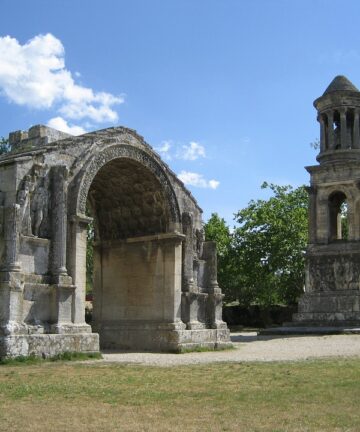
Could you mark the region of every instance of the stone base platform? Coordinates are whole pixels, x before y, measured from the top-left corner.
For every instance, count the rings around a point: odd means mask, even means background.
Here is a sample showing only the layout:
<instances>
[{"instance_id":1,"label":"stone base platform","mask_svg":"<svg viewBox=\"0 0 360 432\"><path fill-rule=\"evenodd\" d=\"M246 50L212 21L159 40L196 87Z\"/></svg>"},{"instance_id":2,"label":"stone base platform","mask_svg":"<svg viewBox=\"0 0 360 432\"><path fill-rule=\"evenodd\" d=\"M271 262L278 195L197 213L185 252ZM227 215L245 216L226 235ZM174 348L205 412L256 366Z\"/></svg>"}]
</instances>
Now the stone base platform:
<instances>
[{"instance_id":1,"label":"stone base platform","mask_svg":"<svg viewBox=\"0 0 360 432\"><path fill-rule=\"evenodd\" d=\"M226 328L188 330L184 328L184 324L157 324L141 323L143 324L121 325L102 324L101 327L96 329L100 335L100 341L101 349L112 350L137 351L174 352L180 352L184 350L190 350L202 347L212 349L222 349L232 347L230 339L230 331Z\"/></svg>"},{"instance_id":2,"label":"stone base platform","mask_svg":"<svg viewBox=\"0 0 360 432\"><path fill-rule=\"evenodd\" d=\"M360 334L360 326L346 326L342 325L336 326L316 325L308 326L298 326L290 325L286 326L262 329L258 333L259 336L276 336L309 335L323 335L346 334Z\"/></svg>"},{"instance_id":3,"label":"stone base platform","mask_svg":"<svg viewBox=\"0 0 360 432\"><path fill-rule=\"evenodd\" d=\"M47 358L52 357L65 352L73 352L90 353L99 352L99 335L94 333L77 333L73 334L44 334L0 336L0 358L9 358L21 356L33 356Z\"/></svg>"}]
</instances>

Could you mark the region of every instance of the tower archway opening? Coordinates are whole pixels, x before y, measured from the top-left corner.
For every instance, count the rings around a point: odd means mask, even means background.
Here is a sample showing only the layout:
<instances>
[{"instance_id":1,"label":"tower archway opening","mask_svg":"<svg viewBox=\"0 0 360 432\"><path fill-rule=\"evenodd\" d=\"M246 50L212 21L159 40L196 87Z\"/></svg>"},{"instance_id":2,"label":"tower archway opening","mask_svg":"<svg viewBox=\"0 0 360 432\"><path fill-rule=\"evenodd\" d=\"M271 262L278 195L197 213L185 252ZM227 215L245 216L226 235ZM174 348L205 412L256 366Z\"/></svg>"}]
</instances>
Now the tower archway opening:
<instances>
[{"instance_id":1,"label":"tower archway opening","mask_svg":"<svg viewBox=\"0 0 360 432\"><path fill-rule=\"evenodd\" d=\"M347 240L349 235L348 207L347 196L342 192L336 192L331 194L329 198L329 241L342 240Z\"/></svg>"}]
</instances>

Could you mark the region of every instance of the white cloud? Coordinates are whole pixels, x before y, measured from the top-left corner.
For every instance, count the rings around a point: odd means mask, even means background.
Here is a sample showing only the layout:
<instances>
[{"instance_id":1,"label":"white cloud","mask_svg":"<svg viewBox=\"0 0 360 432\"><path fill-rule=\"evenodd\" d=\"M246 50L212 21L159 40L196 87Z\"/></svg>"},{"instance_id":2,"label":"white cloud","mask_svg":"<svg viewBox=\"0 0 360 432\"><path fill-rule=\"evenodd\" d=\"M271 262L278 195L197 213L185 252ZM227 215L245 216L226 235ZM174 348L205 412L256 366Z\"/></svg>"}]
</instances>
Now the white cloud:
<instances>
[{"instance_id":1,"label":"white cloud","mask_svg":"<svg viewBox=\"0 0 360 432\"><path fill-rule=\"evenodd\" d=\"M194 161L195 160L201 157L205 157L206 155L204 146L194 141L192 141L187 145L183 145L181 149L182 150L179 150L177 154L177 158L181 159Z\"/></svg>"},{"instance_id":2,"label":"white cloud","mask_svg":"<svg viewBox=\"0 0 360 432\"><path fill-rule=\"evenodd\" d=\"M155 150L160 154L163 159L170 160L172 159L172 157L170 153L170 150L172 146L172 141L163 140L160 147L155 147Z\"/></svg>"},{"instance_id":3,"label":"white cloud","mask_svg":"<svg viewBox=\"0 0 360 432\"><path fill-rule=\"evenodd\" d=\"M155 147L155 149L163 158L167 160L178 159L185 160L194 161L202 157L206 157L205 147L202 145L194 141L190 141L189 144L181 146L177 144L175 146L172 140L164 140L159 147Z\"/></svg>"},{"instance_id":4,"label":"white cloud","mask_svg":"<svg viewBox=\"0 0 360 432\"><path fill-rule=\"evenodd\" d=\"M104 92L96 92L75 82L72 73L65 66L65 50L60 40L49 33L45 35L39 35L22 45L14 38L8 36L0 37L0 92L14 103L35 108L47 109L56 107L63 116L69 119L81 120L86 118L98 123L107 121L114 122L118 120L118 115L113 106L124 102L124 98ZM74 76L79 77L79 73L75 72Z\"/></svg>"},{"instance_id":5,"label":"white cloud","mask_svg":"<svg viewBox=\"0 0 360 432\"><path fill-rule=\"evenodd\" d=\"M213 189L217 189L218 185L219 187L220 182L216 180L209 180L208 185L209 183L209 187Z\"/></svg>"},{"instance_id":6,"label":"white cloud","mask_svg":"<svg viewBox=\"0 0 360 432\"><path fill-rule=\"evenodd\" d=\"M179 175L178 173L178 177L185 185L203 188L208 188L215 189L219 186L220 182L216 180L210 180L208 181L200 174L186 171L182 170Z\"/></svg>"},{"instance_id":7,"label":"white cloud","mask_svg":"<svg viewBox=\"0 0 360 432\"><path fill-rule=\"evenodd\" d=\"M68 124L66 120L61 117L57 117L50 119L47 124L47 126L72 135L81 135L86 133L86 130L80 126L73 125L71 126Z\"/></svg>"}]
</instances>

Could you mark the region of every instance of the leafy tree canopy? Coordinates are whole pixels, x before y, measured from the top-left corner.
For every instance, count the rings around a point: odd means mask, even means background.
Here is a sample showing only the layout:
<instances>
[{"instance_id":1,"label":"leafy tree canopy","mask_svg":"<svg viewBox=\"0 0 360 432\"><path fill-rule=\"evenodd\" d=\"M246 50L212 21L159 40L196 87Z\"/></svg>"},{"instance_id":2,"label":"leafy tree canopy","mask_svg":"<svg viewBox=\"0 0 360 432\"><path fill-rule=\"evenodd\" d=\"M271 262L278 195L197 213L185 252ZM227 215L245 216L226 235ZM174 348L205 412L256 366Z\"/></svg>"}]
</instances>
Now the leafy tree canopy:
<instances>
[{"instance_id":1,"label":"leafy tree canopy","mask_svg":"<svg viewBox=\"0 0 360 432\"><path fill-rule=\"evenodd\" d=\"M231 258L232 244L232 236L228 227L224 219L219 217L218 213L213 213L204 227L206 240L216 241L218 256L218 281L223 290L229 298L234 297L231 295L232 287L236 285L233 279L237 272L232 268L233 262Z\"/></svg>"},{"instance_id":2,"label":"leafy tree canopy","mask_svg":"<svg viewBox=\"0 0 360 432\"><path fill-rule=\"evenodd\" d=\"M239 211L234 217L238 225L231 234L223 219L213 214L205 228L207 239L219 241L219 281L225 293L225 300L230 301L237 300L244 305L254 303L265 305L281 303L290 304L295 302L303 289L304 279L304 252L306 247L308 234L307 223L308 196L304 186L295 189L290 186L280 186L264 182L262 188L271 190L272 196L266 200L251 200L247 207ZM224 242L225 227L229 235L228 239Z\"/></svg>"},{"instance_id":3,"label":"leafy tree canopy","mask_svg":"<svg viewBox=\"0 0 360 432\"><path fill-rule=\"evenodd\" d=\"M5 137L0 137L0 155L5 154L3 153L8 153L11 149L8 139L3 138Z\"/></svg>"}]
</instances>

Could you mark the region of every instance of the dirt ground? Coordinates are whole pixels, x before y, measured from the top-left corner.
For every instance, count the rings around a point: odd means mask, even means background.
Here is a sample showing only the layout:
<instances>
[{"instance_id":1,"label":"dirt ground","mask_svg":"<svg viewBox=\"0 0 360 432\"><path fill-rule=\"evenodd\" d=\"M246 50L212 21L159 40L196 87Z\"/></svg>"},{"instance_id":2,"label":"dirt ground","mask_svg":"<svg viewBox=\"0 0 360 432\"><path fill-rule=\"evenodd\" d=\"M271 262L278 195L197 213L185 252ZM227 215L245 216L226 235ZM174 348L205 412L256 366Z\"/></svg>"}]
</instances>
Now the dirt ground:
<instances>
[{"instance_id":1,"label":"dirt ground","mask_svg":"<svg viewBox=\"0 0 360 432\"><path fill-rule=\"evenodd\" d=\"M360 335L337 335L315 336L284 336L280 337L270 336L257 336L257 332L237 332L231 334L231 339L234 345L234 350L207 352L196 352L183 354L149 353L121 352L122 353L103 352L103 359L97 362L143 364L163 366L173 366L189 364L202 364L218 362L241 362L258 361L262 362L277 361L293 361L319 358L350 357L360 357Z\"/></svg>"}]
</instances>

